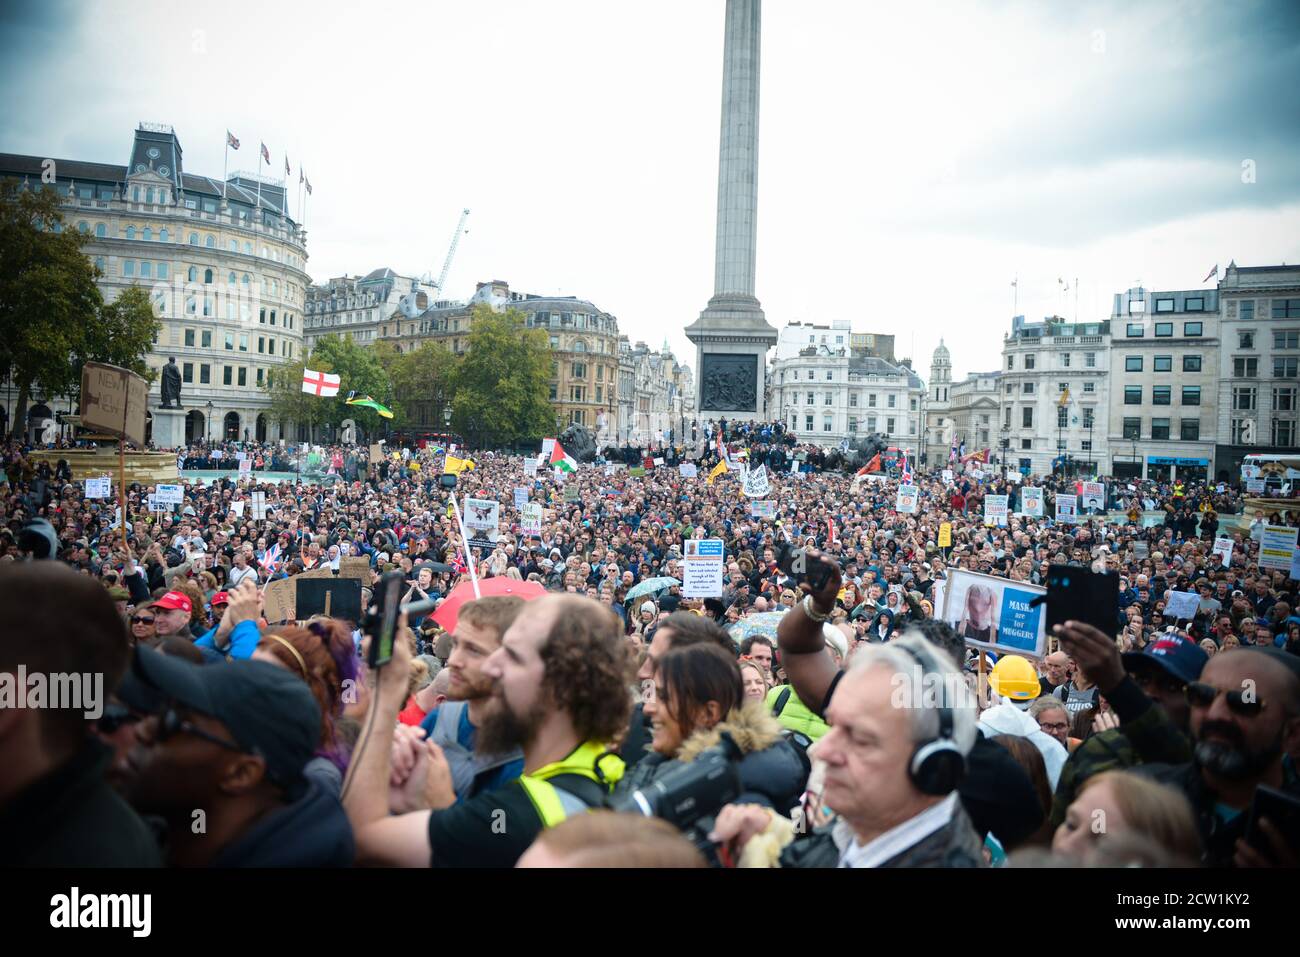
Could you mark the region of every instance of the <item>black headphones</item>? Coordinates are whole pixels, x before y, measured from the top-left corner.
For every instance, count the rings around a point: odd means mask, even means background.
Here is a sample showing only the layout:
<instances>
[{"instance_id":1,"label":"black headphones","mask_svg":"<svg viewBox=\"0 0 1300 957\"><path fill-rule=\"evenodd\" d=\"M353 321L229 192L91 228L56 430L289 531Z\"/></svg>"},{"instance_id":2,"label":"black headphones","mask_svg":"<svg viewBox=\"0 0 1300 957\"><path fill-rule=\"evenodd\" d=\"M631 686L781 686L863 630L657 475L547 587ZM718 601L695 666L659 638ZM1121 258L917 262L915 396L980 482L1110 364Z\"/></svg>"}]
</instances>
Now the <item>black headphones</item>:
<instances>
[{"instance_id":1,"label":"black headphones","mask_svg":"<svg viewBox=\"0 0 1300 957\"><path fill-rule=\"evenodd\" d=\"M937 736L917 744L909 764L909 776L918 790L927 795L943 796L953 791L964 779L966 771L966 758L953 739L954 722L952 709L947 699L946 686L940 690L939 727ZM925 652L905 645L896 645L908 654L921 666L923 678L927 672L942 678L947 677Z\"/></svg>"}]
</instances>

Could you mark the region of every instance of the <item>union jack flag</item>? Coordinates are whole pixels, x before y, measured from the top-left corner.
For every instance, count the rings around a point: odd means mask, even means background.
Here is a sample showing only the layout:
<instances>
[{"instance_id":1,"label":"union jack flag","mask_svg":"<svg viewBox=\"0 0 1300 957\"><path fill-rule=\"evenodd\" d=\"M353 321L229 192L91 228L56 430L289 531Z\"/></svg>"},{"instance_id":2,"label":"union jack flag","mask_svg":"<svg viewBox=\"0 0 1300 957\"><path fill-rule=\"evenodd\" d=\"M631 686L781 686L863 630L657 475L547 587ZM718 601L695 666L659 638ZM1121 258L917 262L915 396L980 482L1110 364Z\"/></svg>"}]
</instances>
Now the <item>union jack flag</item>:
<instances>
[{"instance_id":1,"label":"union jack flag","mask_svg":"<svg viewBox=\"0 0 1300 957\"><path fill-rule=\"evenodd\" d=\"M913 476L909 460L905 450L900 450L900 457L899 466L902 484L910 485L913 481Z\"/></svg>"},{"instance_id":2,"label":"union jack flag","mask_svg":"<svg viewBox=\"0 0 1300 957\"><path fill-rule=\"evenodd\" d=\"M271 573L275 572L281 563L281 549L278 540L265 553L259 563Z\"/></svg>"}]
</instances>

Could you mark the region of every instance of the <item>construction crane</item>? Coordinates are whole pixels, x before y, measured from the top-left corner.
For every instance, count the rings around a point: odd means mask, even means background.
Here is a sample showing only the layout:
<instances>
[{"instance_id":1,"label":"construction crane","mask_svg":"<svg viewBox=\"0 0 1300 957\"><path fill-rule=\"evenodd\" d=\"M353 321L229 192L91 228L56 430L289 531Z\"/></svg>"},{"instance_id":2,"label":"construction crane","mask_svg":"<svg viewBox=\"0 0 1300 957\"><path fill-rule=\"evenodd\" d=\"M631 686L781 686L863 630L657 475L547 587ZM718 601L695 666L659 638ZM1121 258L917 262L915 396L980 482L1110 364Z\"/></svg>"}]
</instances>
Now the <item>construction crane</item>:
<instances>
[{"instance_id":1,"label":"construction crane","mask_svg":"<svg viewBox=\"0 0 1300 957\"><path fill-rule=\"evenodd\" d=\"M462 235L466 233L465 224L471 211L466 207L462 212L454 233L439 276L435 284L432 280L431 274L427 273L420 277L420 282L434 285L439 297L446 298L445 284Z\"/></svg>"}]
</instances>

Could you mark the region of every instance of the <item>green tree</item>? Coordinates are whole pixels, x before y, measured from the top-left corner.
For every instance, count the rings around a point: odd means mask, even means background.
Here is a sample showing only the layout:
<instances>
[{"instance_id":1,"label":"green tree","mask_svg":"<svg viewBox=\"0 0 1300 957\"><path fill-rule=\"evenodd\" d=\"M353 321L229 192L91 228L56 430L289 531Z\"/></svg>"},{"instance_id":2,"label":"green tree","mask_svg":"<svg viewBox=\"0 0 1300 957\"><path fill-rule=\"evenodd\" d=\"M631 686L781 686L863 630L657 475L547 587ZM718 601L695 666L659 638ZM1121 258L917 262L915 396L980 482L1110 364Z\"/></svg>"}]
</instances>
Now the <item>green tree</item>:
<instances>
[{"instance_id":1,"label":"green tree","mask_svg":"<svg viewBox=\"0 0 1300 957\"><path fill-rule=\"evenodd\" d=\"M86 361L104 362L126 368L142 376L151 383L158 374L149 367L145 359L161 326L149 295L141 286L132 286L120 293L114 301L102 303L98 313L98 320L87 329L80 353L73 356L76 387L79 394L81 370Z\"/></svg>"},{"instance_id":2,"label":"green tree","mask_svg":"<svg viewBox=\"0 0 1300 957\"><path fill-rule=\"evenodd\" d=\"M459 357L435 342L425 342L419 347L403 354L394 352L389 365L389 372L394 398L395 425L402 428L421 426L440 430L444 427L443 408L453 401L455 386L460 362ZM381 362L389 361L382 353L379 358Z\"/></svg>"},{"instance_id":3,"label":"green tree","mask_svg":"<svg viewBox=\"0 0 1300 957\"><path fill-rule=\"evenodd\" d=\"M375 352L359 346L349 338L331 334L321 339L306 360L286 363L276 368L270 382L262 389L270 398L273 413L280 418L310 425L314 437L316 426L328 424L336 428L346 419L352 419L370 434L383 430L385 420L372 409L346 406L347 393L354 391L360 396L368 395L391 409L392 391L388 375ZM340 377L340 393L334 397L323 398L300 391L304 370L335 374Z\"/></svg>"},{"instance_id":4,"label":"green tree","mask_svg":"<svg viewBox=\"0 0 1300 957\"><path fill-rule=\"evenodd\" d=\"M263 391L270 399L272 415L281 420L310 425L323 421L320 417L322 413L321 403L327 401L302 392L301 387L304 370L308 366L316 371L327 372L333 371L327 366L322 369L318 363L305 364L299 360L281 364L271 369Z\"/></svg>"},{"instance_id":5,"label":"green tree","mask_svg":"<svg viewBox=\"0 0 1300 957\"><path fill-rule=\"evenodd\" d=\"M524 313L514 308L498 314L484 303L473 308L468 352L460 361L456 374L453 423L467 438L487 443L504 444L545 434L553 428L555 411L549 398L552 358L547 333L541 329L527 327Z\"/></svg>"},{"instance_id":6,"label":"green tree","mask_svg":"<svg viewBox=\"0 0 1300 957\"><path fill-rule=\"evenodd\" d=\"M90 358L98 351L94 346L103 300L95 281L99 273L81 250L86 238L75 230L64 230L59 198L53 189L25 188L14 179L0 181L0 366L7 368L19 390L11 426L19 430L25 420L29 398L37 385L49 397L79 388L80 365L74 357Z\"/></svg>"}]
</instances>

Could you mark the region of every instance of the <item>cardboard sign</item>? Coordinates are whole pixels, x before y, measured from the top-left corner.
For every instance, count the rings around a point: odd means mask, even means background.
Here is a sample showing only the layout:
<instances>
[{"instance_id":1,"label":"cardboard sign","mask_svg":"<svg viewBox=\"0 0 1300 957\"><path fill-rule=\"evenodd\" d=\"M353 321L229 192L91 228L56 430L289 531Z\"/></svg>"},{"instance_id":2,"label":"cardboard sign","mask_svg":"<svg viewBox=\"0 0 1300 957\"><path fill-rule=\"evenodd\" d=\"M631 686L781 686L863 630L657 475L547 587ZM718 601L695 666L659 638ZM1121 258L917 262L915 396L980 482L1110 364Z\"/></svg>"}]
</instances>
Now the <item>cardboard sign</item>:
<instances>
[{"instance_id":1,"label":"cardboard sign","mask_svg":"<svg viewBox=\"0 0 1300 957\"><path fill-rule=\"evenodd\" d=\"M1008 503L1009 496L1005 495L986 495L984 499L984 525L990 527L996 526L1003 527L1007 525Z\"/></svg>"},{"instance_id":2,"label":"cardboard sign","mask_svg":"<svg viewBox=\"0 0 1300 957\"><path fill-rule=\"evenodd\" d=\"M369 585L371 581L371 568L369 559L363 556L349 556L340 559L338 575L339 578L357 579L364 585Z\"/></svg>"},{"instance_id":3,"label":"cardboard sign","mask_svg":"<svg viewBox=\"0 0 1300 957\"><path fill-rule=\"evenodd\" d=\"M1082 507L1084 511L1104 511L1106 502L1105 489L1104 483L1094 482L1083 482L1083 498Z\"/></svg>"},{"instance_id":4,"label":"cardboard sign","mask_svg":"<svg viewBox=\"0 0 1300 957\"><path fill-rule=\"evenodd\" d=\"M1170 591L1164 612L1165 616L1177 620L1189 620L1194 618L1199 610L1200 596L1195 592L1186 592Z\"/></svg>"},{"instance_id":5,"label":"cardboard sign","mask_svg":"<svg viewBox=\"0 0 1300 957\"><path fill-rule=\"evenodd\" d=\"M616 466L612 464L605 465L604 474L607 477L612 476L616 474Z\"/></svg>"},{"instance_id":6,"label":"cardboard sign","mask_svg":"<svg viewBox=\"0 0 1300 957\"><path fill-rule=\"evenodd\" d=\"M951 547L952 543L952 522L943 522L940 526L938 536L938 545L941 547Z\"/></svg>"},{"instance_id":7,"label":"cardboard sign","mask_svg":"<svg viewBox=\"0 0 1300 957\"><path fill-rule=\"evenodd\" d=\"M100 478L89 478L85 480L85 490L84 497L87 499L105 499L111 497L111 479L107 476Z\"/></svg>"},{"instance_id":8,"label":"cardboard sign","mask_svg":"<svg viewBox=\"0 0 1300 957\"><path fill-rule=\"evenodd\" d=\"M722 539L689 539L684 542L683 555L683 597L691 598L721 597L723 589L724 549Z\"/></svg>"},{"instance_id":9,"label":"cardboard sign","mask_svg":"<svg viewBox=\"0 0 1300 957\"><path fill-rule=\"evenodd\" d=\"M329 565L324 565L313 569L305 571L294 577L295 580L302 578L312 579L323 578L335 578L334 570Z\"/></svg>"},{"instance_id":10,"label":"cardboard sign","mask_svg":"<svg viewBox=\"0 0 1300 957\"><path fill-rule=\"evenodd\" d=\"M263 593L264 603L263 611L266 621L270 624L277 624L282 622L295 620L296 594L296 578L273 580L266 585Z\"/></svg>"},{"instance_id":11,"label":"cardboard sign","mask_svg":"<svg viewBox=\"0 0 1300 957\"><path fill-rule=\"evenodd\" d=\"M1289 570L1292 565L1292 559L1297 540L1297 529L1283 526L1266 525L1264 529L1259 551L1258 563L1261 568L1275 568Z\"/></svg>"},{"instance_id":12,"label":"cardboard sign","mask_svg":"<svg viewBox=\"0 0 1300 957\"><path fill-rule=\"evenodd\" d=\"M540 536L542 527L543 515L543 508L540 503L530 502L525 504L521 510L521 529L524 535L531 536Z\"/></svg>"},{"instance_id":13,"label":"cardboard sign","mask_svg":"<svg viewBox=\"0 0 1300 957\"><path fill-rule=\"evenodd\" d=\"M777 513L776 502L772 500L756 501L751 502L751 516L757 518L775 519Z\"/></svg>"},{"instance_id":14,"label":"cardboard sign","mask_svg":"<svg viewBox=\"0 0 1300 957\"><path fill-rule=\"evenodd\" d=\"M954 568L949 573L944 590L942 616L969 645L998 652L1041 657L1046 651L1046 609L1044 605L1031 605L1032 599L1046 593L1043 587Z\"/></svg>"},{"instance_id":15,"label":"cardboard sign","mask_svg":"<svg viewBox=\"0 0 1300 957\"><path fill-rule=\"evenodd\" d=\"M81 423L83 427L113 434L142 447L145 438L148 383L142 377L124 368L97 362L87 362L83 369L81 385Z\"/></svg>"},{"instance_id":16,"label":"cardboard sign","mask_svg":"<svg viewBox=\"0 0 1300 957\"><path fill-rule=\"evenodd\" d=\"M521 509L528 503L529 497L528 489L524 488L515 488L513 492L514 508Z\"/></svg>"},{"instance_id":17,"label":"cardboard sign","mask_svg":"<svg viewBox=\"0 0 1300 957\"><path fill-rule=\"evenodd\" d=\"M1221 556L1222 567L1226 568L1230 567L1231 559L1234 547L1234 543L1231 539L1219 537L1215 539L1213 547L1213 553Z\"/></svg>"},{"instance_id":18,"label":"cardboard sign","mask_svg":"<svg viewBox=\"0 0 1300 957\"><path fill-rule=\"evenodd\" d=\"M1021 489L1021 513L1026 516L1037 517L1042 517L1044 504L1042 488L1026 487Z\"/></svg>"},{"instance_id":19,"label":"cardboard sign","mask_svg":"<svg viewBox=\"0 0 1300 957\"><path fill-rule=\"evenodd\" d=\"M1073 523L1077 521L1077 496L1058 494L1055 501L1055 517L1057 522L1066 523Z\"/></svg>"},{"instance_id":20,"label":"cardboard sign","mask_svg":"<svg viewBox=\"0 0 1300 957\"><path fill-rule=\"evenodd\" d=\"M912 485L901 485L898 490L896 498L896 511L900 513L915 514L919 503L919 488Z\"/></svg>"},{"instance_id":21,"label":"cardboard sign","mask_svg":"<svg viewBox=\"0 0 1300 957\"><path fill-rule=\"evenodd\" d=\"M380 444L371 444L369 447L369 461L373 464L378 463L383 457L383 446Z\"/></svg>"},{"instance_id":22,"label":"cardboard sign","mask_svg":"<svg viewBox=\"0 0 1300 957\"><path fill-rule=\"evenodd\" d=\"M318 615L354 622L360 621L361 613L361 582L353 578L332 580L310 579L301 575L291 580L295 583L295 616L303 620Z\"/></svg>"},{"instance_id":23,"label":"cardboard sign","mask_svg":"<svg viewBox=\"0 0 1300 957\"><path fill-rule=\"evenodd\" d=\"M156 486L156 490L153 497L156 502L161 505L182 505L184 498L182 485L161 484Z\"/></svg>"},{"instance_id":24,"label":"cardboard sign","mask_svg":"<svg viewBox=\"0 0 1300 957\"><path fill-rule=\"evenodd\" d=\"M664 458L660 457L656 457L652 459L653 466L660 467L665 464Z\"/></svg>"}]
</instances>

